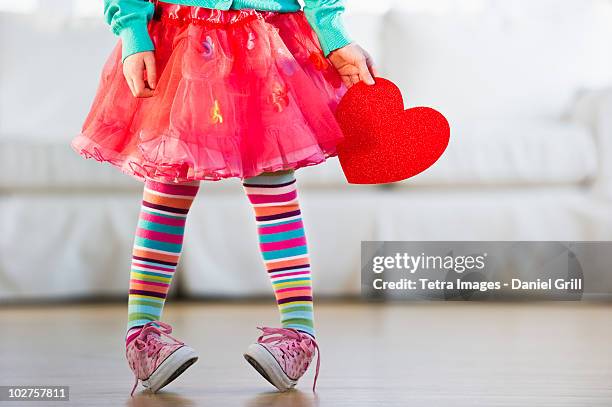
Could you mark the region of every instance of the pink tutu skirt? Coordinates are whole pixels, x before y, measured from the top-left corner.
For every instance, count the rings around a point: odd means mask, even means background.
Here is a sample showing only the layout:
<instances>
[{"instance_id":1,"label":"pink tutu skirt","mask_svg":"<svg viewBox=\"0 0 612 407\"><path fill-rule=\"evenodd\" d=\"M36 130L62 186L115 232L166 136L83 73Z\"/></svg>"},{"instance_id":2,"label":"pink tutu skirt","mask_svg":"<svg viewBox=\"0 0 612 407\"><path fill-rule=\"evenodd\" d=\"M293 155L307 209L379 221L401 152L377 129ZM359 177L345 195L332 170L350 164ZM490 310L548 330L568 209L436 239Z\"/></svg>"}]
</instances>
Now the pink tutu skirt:
<instances>
[{"instance_id":1,"label":"pink tutu skirt","mask_svg":"<svg viewBox=\"0 0 612 407\"><path fill-rule=\"evenodd\" d=\"M263 173L315 165L336 154L336 146L344 138L333 114L346 90L336 70L323 55L316 35L301 12L289 13L262 12L254 10L219 10L159 3L148 29L156 48L158 83L154 97L142 99L133 97L122 73L121 44L117 45L104 67L95 100L81 132L70 145L84 157L108 162L138 179L148 178L165 182L185 182L197 180L217 180L230 177L247 178Z\"/></svg>"}]
</instances>

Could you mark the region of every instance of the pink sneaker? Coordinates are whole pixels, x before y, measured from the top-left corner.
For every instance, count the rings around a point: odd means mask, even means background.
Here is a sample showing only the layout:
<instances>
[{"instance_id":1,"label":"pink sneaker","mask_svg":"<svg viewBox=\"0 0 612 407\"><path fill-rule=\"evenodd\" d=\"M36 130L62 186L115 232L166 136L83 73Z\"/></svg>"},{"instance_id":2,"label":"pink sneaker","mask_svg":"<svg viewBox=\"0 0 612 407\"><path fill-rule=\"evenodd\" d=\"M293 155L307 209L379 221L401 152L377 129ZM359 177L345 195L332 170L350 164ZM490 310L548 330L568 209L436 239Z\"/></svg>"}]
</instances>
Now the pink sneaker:
<instances>
[{"instance_id":1,"label":"pink sneaker","mask_svg":"<svg viewBox=\"0 0 612 407\"><path fill-rule=\"evenodd\" d=\"M316 350L317 354L316 371L313 386L314 392L320 365L320 355L318 346L315 340L309 335L290 328L265 328L257 328L262 330L262 334L258 339L257 343L250 345L244 357L261 375L282 392L286 391L294 387L307 370L313 358Z\"/></svg>"},{"instance_id":2,"label":"pink sneaker","mask_svg":"<svg viewBox=\"0 0 612 407\"><path fill-rule=\"evenodd\" d=\"M137 337L127 346L126 355L129 365L134 373L136 380L131 393L132 397L140 379L144 387L156 392L174 380L190 366L197 361L198 357L194 350L168 334L172 333L172 326L159 321L152 321L143 326ZM163 336L169 338L173 342L165 341Z\"/></svg>"}]
</instances>

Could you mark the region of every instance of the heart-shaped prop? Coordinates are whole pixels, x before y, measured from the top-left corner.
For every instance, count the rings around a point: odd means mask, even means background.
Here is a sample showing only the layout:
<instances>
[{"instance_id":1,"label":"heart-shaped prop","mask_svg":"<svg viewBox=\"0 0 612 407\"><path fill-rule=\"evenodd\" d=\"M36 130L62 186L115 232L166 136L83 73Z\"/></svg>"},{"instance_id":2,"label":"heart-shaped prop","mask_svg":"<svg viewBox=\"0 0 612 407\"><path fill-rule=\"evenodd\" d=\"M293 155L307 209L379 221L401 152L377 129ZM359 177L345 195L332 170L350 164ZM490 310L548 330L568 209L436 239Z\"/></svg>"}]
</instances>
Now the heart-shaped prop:
<instances>
[{"instance_id":1,"label":"heart-shaped prop","mask_svg":"<svg viewBox=\"0 0 612 407\"><path fill-rule=\"evenodd\" d=\"M443 115L432 108L418 107L404 110L403 98L398 87L390 81L383 78L376 78L376 85L367 85L361 82L351 87L341 101L336 112L336 117L345 137L338 147L338 156L348 182L352 184L384 184L403 180L419 174L434 164L442 155L449 143L450 133L449 123Z\"/></svg>"}]
</instances>

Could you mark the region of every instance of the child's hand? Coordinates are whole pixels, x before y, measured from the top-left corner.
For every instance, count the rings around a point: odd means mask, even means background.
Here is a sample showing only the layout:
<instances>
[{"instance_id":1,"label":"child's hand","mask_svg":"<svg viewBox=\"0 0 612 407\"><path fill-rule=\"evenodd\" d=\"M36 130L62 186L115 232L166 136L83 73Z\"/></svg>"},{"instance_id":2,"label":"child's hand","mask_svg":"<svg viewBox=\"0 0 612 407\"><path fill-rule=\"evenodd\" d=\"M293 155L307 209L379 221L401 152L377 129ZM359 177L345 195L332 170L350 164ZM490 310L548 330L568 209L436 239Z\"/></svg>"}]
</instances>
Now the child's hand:
<instances>
[{"instance_id":1,"label":"child's hand","mask_svg":"<svg viewBox=\"0 0 612 407\"><path fill-rule=\"evenodd\" d=\"M374 62L371 56L365 50L355 43L352 43L344 47L333 51L328 57L333 66L337 69L345 85L349 88L358 82L363 81L370 86L375 84L373 77L378 76L378 71L374 66Z\"/></svg>"},{"instance_id":2,"label":"child's hand","mask_svg":"<svg viewBox=\"0 0 612 407\"><path fill-rule=\"evenodd\" d=\"M154 52L150 51L129 55L123 62L123 72L128 85L134 96L140 98L145 98L153 96L157 78L156 75L156 64Z\"/></svg>"}]
</instances>

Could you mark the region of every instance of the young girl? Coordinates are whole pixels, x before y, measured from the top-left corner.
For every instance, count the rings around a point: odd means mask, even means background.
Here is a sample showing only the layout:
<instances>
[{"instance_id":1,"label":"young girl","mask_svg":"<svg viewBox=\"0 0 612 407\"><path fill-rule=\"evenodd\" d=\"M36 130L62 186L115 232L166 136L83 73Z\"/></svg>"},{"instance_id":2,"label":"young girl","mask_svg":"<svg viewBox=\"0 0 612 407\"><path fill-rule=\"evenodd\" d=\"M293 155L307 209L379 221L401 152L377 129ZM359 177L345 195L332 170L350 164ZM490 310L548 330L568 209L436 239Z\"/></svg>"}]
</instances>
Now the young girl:
<instances>
[{"instance_id":1,"label":"young girl","mask_svg":"<svg viewBox=\"0 0 612 407\"><path fill-rule=\"evenodd\" d=\"M154 392L167 385L198 359L194 350L170 335L172 327L158 320L181 253L186 218L201 181L238 177L243 181L245 193L253 206L263 260L275 292L282 328L261 328L262 334L244 355L248 362L281 392L293 387L308 368L318 348L314 329L310 265L293 170L321 163L336 154L336 146L343 138L333 113L346 88L362 80L371 85L376 74L370 55L350 40L341 22L342 0L306 0L303 12L296 0L171 0L153 3L143 0L105 0L106 21L122 39L103 68L100 86L81 134L72 141L73 148L85 157L108 162L144 182L144 193L134 244L130 279L126 355L136 379L132 393L139 382Z\"/></svg>"}]
</instances>

